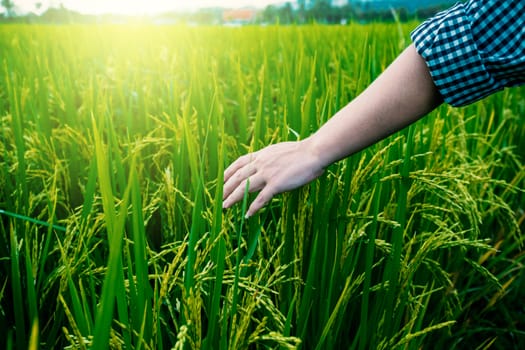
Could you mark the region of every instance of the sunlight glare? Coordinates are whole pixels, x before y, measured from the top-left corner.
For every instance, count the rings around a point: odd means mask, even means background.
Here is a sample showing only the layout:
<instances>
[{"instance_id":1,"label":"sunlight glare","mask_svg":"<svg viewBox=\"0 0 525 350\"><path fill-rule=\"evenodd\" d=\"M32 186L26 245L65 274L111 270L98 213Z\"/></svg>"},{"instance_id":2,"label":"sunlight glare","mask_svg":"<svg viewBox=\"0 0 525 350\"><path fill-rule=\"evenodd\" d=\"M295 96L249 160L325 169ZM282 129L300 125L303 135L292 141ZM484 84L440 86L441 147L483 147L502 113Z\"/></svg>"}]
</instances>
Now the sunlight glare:
<instances>
[{"instance_id":1,"label":"sunlight glare","mask_svg":"<svg viewBox=\"0 0 525 350\"><path fill-rule=\"evenodd\" d=\"M287 2L284 0L14 0L15 5L22 11L33 11L39 13L50 7L60 7L61 5L71 10L86 14L111 14L134 15L145 15L176 11L192 11L201 8L219 7L228 8L253 7L262 8L268 5Z\"/></svg>"}]
</instances>

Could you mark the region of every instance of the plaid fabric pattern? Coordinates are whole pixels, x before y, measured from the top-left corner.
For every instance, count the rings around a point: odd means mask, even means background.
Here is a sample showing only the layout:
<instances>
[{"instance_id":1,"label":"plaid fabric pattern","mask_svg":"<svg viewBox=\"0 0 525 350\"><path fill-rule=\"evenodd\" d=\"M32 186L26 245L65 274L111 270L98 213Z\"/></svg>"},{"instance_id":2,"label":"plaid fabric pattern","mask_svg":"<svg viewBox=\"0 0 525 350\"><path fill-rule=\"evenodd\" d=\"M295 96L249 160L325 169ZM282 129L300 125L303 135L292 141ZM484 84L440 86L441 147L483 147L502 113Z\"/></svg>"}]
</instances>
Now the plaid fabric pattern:
<instances>
[{"instance_id":1,"label":"plaid fabric pattern","mask_svg":"<svg viewBox=\"0 0 525 350\"><path fill-rule=\"evenodd\" d=\"M446 102L454 106L462 106L476 101L503 88L520 85L525 82L525 0L471 0L464 3L460 3L424 22L411 33L411 37L418 52L425 60L435 83Z\"/></svg>"}]
</instances>

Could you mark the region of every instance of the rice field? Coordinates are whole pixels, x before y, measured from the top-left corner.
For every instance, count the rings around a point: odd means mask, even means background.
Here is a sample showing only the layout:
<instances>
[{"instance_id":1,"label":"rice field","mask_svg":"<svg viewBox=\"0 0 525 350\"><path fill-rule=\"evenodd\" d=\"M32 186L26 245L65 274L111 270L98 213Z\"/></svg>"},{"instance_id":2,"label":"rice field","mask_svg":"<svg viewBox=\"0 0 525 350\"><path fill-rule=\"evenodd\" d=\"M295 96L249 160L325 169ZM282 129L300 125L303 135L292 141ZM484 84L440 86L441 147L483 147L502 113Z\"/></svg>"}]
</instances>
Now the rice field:
<instances>
[{"instance_id":1,"label":"rice field","mask_svg":"<svg viewBox=\"0 0 525 350\"><path fill-rule=\"evenodd\" d=\"M276 142L306 137L368 85L407 44L415 24L379 24L336 26L201 27L129 25L1 25L0 30L0 327L3 331L1 349L457 349L516 349L525 347L525 242L525 88L508 89L469 107L457 109L444 105L412 126L347 159L332 165L320 179L298 190L277 196L261 213L245 221L243 213L252 195L231 209L222 211L223 169L238 156Z\"/></svg>"}]
</instances>

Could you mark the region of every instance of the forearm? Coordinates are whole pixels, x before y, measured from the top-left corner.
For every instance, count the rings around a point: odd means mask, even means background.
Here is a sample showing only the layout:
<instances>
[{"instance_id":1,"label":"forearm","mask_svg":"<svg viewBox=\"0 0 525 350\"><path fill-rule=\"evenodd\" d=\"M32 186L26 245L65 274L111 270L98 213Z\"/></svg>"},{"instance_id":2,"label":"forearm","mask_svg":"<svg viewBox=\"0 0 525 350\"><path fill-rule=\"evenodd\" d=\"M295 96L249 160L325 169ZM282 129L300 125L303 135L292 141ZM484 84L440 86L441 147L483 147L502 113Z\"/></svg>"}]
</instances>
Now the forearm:
<instances>
[{"instance_id":1,"label":"forearm","mask_svg":"<svg viewBox=\"0 0 525 350\"><path fill-rule=\"evenodd\" d=\"M362 149L401 129L425 115L442 103L442 99L433 82L425 62L411 45L364 91L355 99L337 113L315 133L305 140L314 153L320 158L323 168Z\"/></svg>"}]
</instances>

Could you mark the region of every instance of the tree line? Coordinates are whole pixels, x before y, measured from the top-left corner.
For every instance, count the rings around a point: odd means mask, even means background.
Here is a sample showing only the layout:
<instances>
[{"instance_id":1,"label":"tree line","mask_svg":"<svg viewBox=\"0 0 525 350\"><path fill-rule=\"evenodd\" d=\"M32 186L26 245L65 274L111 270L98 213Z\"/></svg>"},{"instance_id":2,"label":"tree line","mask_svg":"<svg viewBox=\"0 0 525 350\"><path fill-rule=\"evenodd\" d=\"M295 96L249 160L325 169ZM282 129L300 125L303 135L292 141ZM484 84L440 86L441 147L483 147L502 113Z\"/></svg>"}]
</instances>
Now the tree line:
<instances>
[{"instance_id":1,"label":"tree line","mask_svg":"<svg viewBox=\"0 0 525 350\"><path fill-rule=\"evenodd\" d=\"M271 5L266 7L258 16L259 21L265 23L279 23L283 24L300 23L310 23L314 22L319 23L336 24L344 22L397 21L406 21L416 19L422 19L430 17L436 13L449 7L452 2L447 0L437 1L431 1L413 10L404 6L402 1L392 1L390 5L388 1L376 1L377 4L384 3L378 6L374 6L366 5L374 2L348 1L346 5L340 6L334 6L330 0L322 0L310 1L308 6L305 0L299 0L298 6L294 6L289 2L281 6Z\"/></svg>"},{"instance_id":2,"label":"tree line","mask_svg":"<svg viewBox=\"0 0 525 350\"><path fill-rule=\"evenodd\" d=\"M428 5L412 10L403 5L403 1L393 1L390 7L386 1L375 1L379 6L369 6L375 2L348 1L346 5L340 6L334 6L331 0L300 0L295 3L287 2L282 5L270 5L256 13L252 19L243 23L248 24L302 24L311 23L338 24L351 22L392 21L403 21L427 18L444 9L450 5L451 1L443 0L441 4L436 4L436 1L422 2ZM0 21L43 23L59 23L124 22L130 20L129 16L109 15L96 16L83 14L70 10L61 5L57 8L50 8L39 16L32 14L18 15L14 12L16 8L12 0L1 0L0 4L4 9L4 13L0 17ZM136 16L131 20L137 20L168 23L219 24L224 23L223 13L224 9L218 8L205 8L197 11L184 13L173 12L150 16ZM37 2L35 9L40 8L41 4Z\"/></svg>"}]
</instances>

